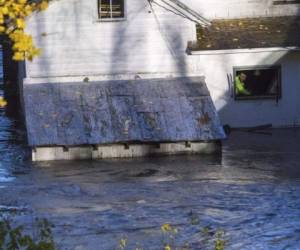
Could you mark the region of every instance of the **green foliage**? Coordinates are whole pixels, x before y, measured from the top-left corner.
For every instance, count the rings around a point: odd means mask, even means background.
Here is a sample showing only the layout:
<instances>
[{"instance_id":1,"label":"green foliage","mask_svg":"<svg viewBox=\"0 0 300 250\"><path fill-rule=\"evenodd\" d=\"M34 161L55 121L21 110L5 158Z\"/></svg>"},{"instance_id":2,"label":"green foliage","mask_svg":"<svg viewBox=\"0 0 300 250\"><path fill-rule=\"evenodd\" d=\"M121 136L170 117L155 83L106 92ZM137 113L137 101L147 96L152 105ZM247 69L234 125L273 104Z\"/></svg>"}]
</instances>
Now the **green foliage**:
<instances>
[{"instance_id":1,"label":"green foliage","mask_svg":"<svg viewBox=\"0 0 300 250\"><path fill-rule=\"evenodd\" d=\"M22 226L12 227L10 220L5 219L0 221L0 250L22 250L55 250L55 245L53 240L51 226L49 222L45 219L37 220L36 225L38 234L36 238L35 238L30 235L24 233L24 227Z\"/></svg>"}]
</instances>

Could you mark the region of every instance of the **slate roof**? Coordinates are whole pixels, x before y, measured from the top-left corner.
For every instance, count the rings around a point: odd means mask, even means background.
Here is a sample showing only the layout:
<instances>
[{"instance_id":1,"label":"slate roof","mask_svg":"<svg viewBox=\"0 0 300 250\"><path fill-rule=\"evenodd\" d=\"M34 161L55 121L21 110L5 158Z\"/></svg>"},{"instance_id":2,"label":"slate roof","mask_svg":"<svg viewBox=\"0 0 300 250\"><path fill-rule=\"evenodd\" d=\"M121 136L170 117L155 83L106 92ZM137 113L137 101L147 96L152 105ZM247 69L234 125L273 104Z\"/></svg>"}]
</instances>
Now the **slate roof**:
<instances>
[{"instance_id":1,"label":"slate roof","mask_svg":"<svg viewBox=\"0 0 300 250\"><path fill-rule=\"evenodd\" d=\"M257 18L235 19L213 20L211 26L205 27L197 26L197 41L188 43L188 49L192 51L203 50L215 50L236 49L255 48L278 47L300 47L300 17L292 16L287 17L279 17Z\"/></svg>"},{"instance_id":2,"label":"slate roof","mask_svg":"<svg viewBox=\"0 0 300 250\"><path fill-rule=\"evenodd\" d=\"M203 78L199 77L185 78L120 81L68 83L53 83L25 85L24 90L26 121L29 144L35 146L66 145L71 146L77 145L104 144L135 142L164 142L217 140L225 138L225 136L209 93Z\"/></svg>"}]
</instances>

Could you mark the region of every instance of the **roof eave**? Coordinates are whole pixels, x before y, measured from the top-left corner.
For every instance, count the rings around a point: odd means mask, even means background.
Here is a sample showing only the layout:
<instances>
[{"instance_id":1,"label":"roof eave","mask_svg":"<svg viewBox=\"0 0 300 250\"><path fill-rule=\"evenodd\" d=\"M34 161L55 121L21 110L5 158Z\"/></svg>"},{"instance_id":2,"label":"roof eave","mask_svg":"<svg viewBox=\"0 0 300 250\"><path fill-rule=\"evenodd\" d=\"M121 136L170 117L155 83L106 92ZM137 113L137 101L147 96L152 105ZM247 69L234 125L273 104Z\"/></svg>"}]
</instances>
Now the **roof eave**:
<instances>
[{"instance_id":1,"label":"roof eave","mask_svg":"<svg viewBox=\"0 0 300 250\"><path fill-rule=\"evenodd\" d=\"M300 51L300 47L296 47L293 46L289 47L277 47L257 48L253 48L233 49L215 49L207 50L188 50L188 54L191 55L212 55L227 54L231 54L250 53L255 53L270 52L287 51L285 52L296 51Z\"/></svg>"}]
</instances>

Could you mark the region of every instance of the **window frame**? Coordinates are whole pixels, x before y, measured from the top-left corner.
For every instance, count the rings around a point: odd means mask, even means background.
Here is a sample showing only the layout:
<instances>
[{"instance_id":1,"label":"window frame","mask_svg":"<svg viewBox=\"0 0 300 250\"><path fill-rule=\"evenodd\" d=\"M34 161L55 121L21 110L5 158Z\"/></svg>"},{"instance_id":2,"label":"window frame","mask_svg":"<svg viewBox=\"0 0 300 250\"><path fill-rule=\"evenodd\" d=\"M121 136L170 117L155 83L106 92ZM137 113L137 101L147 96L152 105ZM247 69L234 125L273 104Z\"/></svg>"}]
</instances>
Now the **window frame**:
<instances>
[{"instance_id":1,"label":"window frame","mask_svg":"<svg viewBox=\"0 0 300 250\"><path fill-rule=\"evenodd\" d=\"M281 65L259 65L255 66L234 66L233 69L233 78L232 82L233 90L233 96L235 101L252 100L275 100L278 102L282 97L282 69ZM235 81L237 71L258 70L266 70L269 69L276 69L277 71L277 81L278 79L277 91L276 95L259 95L253 96L255 95L246 96L248 95L243 96L239 96L236 94Z\"/></svg>"},{"instance_id":2,"label":"window frame","mask_svg":"<svg viewBox=\"0 0 300 250\"><path fill-rule=\"evenodd\" d=\"M105 22L112 22L125 21L127 16L127 4L126 6L127 1L126 0L122 0L124 5L124 17L115 17L117 18L112 17L112 14L111 17L107 18L101 18L101 11L100 13L101 7L101 1L103 0L97 0L97 13L98 21ZM110 0L110 5L112 4L112 0Z\"/></svg>"},{"instance_id":3,"label":"window frame","mask_svg":"<svg viewBox=\"0 0 300 250\"><path fill-rule=\"evenodd\" d=\"M296 4L300 4L300 0L273 0L273 5L285 5Z\"/></svg>"}]
</instances>

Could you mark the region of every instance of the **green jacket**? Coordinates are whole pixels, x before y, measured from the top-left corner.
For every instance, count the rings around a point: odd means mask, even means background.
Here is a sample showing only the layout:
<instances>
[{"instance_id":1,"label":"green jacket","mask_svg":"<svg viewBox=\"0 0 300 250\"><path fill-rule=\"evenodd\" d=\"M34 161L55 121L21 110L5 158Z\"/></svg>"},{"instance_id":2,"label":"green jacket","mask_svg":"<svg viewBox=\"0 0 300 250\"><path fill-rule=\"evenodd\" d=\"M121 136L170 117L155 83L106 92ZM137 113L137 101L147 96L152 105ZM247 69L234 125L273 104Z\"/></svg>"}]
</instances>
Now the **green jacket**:
<instances>
[{"instance_id":1,"label":"green jacket","mask_svg":"<svg viewBox=\"0 0 300 250\"><path fill-rule=\"evenodd\" d=\"M251 93L245 88L245 84L240 80L239 76L236 76L235 79L235 91L237 95L251 95Z\"/></svg>"}]
</instances>

